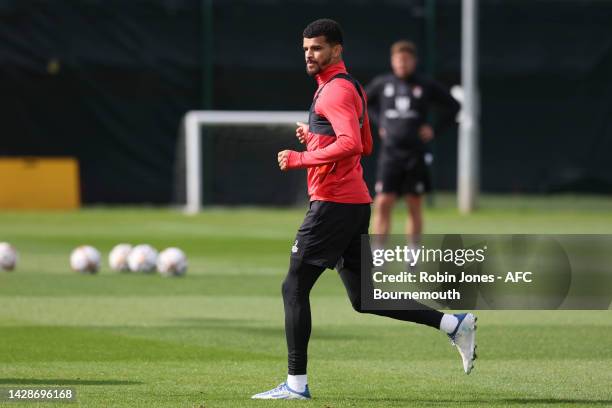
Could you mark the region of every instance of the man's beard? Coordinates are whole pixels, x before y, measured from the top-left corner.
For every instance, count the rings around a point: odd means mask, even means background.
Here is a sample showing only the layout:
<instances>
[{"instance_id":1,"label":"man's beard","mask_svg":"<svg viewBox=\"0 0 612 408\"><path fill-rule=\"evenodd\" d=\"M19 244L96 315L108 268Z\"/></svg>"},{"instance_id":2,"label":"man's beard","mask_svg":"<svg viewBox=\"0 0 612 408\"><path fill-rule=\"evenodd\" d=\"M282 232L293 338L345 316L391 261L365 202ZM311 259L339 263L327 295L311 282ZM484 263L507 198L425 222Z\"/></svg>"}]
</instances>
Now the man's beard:
<instances>
[{"instance_id":1,"label":"man's beard","mask_svg":"<svg viewBox=\"0 0 612 408\"><path fill-rule=\"evenodd\" d=\"M330 63L332 58L331 56L321 64L313 61L313 69L311 70L308 69L308 64L306 64L306 71L309 76L314 76L320 73L322 69L321 66L328 66Z\"/></svg>"},{"instance_id":2,"label":"man's beard","mask_svg":"<svg viewBox=\"0 0 612 408\"><path fill-rule=\"evenodd\" d=\"M312 70L309 70L308 65L306 67L306 71L309 76L314 76L318 74L321 70L319 64L315 62Z\"/></svg>"}]
</instances>

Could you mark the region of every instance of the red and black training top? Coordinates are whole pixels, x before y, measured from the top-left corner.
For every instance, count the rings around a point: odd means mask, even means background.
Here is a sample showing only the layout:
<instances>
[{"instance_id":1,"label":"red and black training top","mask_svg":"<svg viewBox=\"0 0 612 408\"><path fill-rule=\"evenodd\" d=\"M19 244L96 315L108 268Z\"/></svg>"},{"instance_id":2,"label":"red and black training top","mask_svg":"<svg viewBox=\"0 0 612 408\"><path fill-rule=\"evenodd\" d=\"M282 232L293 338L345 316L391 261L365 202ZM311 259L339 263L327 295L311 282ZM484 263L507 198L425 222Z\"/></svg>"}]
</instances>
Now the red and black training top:
<instances>
[{"instance_id":1,"label":"red and black training top","mask_svg":"<svg viewBox=\"0 0 612 408\"><path fill-rule=\"evenodd\" d=\"M287 169L307 168L308 190L311 202L317 200L344 203L353 203L357 204L368 203L372 201L363 177L363 172L360 160L362 155L369 155L372 151L372 139L367 111L367 100L362 87L347 72L343 62L339 62L328 67L316 76L318 86L311 108L309 119L309 131L306 138L306 152L289 152Z\"/></svg>"}]
</instances>

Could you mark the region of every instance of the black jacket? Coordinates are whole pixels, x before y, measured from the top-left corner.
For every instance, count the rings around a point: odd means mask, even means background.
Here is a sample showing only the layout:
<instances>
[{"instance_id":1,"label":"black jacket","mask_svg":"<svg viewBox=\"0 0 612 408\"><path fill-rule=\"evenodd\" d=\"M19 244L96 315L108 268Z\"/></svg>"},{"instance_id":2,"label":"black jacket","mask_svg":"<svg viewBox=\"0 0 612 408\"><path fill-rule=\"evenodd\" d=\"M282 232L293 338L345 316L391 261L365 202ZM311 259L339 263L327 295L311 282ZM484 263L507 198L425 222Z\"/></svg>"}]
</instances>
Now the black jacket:
<instances>
[{"instance_id":1,"label":"black jacket","mask_svg":"<svg viewBox=\"0 0 612 408\"><path fill-rule=\"evenodd\" d=\"M401 79L392 74L387 74L376 77L365 89L367 94L370 118L376 127L385 129L386 136L382 147L403 150L422 150L424 146L418 134L419 127L427 122L431 106L437 107L437 125L433 128L436 135L441 133L453 123L460 108L459 104L451 95L444 86L434 80L417 75L412 76L406 79Z\"/></svg>"}]
</instances>

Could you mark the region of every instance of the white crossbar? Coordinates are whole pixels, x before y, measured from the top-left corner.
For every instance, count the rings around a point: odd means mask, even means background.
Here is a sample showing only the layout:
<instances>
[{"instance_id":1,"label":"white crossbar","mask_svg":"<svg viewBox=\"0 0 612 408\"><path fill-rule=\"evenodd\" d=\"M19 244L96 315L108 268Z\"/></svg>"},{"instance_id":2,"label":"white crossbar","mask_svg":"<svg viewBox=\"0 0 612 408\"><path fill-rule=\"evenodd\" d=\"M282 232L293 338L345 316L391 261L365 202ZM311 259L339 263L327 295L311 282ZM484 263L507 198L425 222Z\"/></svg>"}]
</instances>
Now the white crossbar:
<instances>
[{"instance_id":1,"label":"white crossbar","mask_svg":"<svg viewBox=\"0 0 612 408\"><path fill-rule=\"evenodd\" d=\"M186 158L186 198L185 214L195 214L199 212L202 206L202 173L201 139L200 130L202 126L227 126L280 125L294 126L296 122L306 122L308 118L308 112L304 111L230 111L210 110L206 111L189 111L184 118Z\"/></svg>"}]
</instances>

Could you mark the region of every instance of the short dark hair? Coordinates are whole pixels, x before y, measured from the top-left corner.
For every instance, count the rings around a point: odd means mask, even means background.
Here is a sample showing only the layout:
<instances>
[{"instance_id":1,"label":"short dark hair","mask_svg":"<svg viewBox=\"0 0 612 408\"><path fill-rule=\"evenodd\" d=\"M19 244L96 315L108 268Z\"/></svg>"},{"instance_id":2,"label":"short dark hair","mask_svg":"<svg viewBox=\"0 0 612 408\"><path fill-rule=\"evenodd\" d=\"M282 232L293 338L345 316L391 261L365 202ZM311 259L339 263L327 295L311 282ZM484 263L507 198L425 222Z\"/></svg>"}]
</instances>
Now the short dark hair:
<instances>
[{"instance_id":1,"label":"short dark hair","mask_svg":"<svg viewBox=\"0 0 612 408\"><path fill-rule=\"evenodd\" d=\"M303 32L303 38L312 38L320 36L325 36L327 42L332 45L343 44L343 35L341 27L338 22L330 19L319 19L307 25Z\"/></svg>"},{"instance_id":2,"label":"short dark hair","mask_svg":"<svg viewBox=\"0 0 612 408\"><path fill-rule=\"evenodd\" d=\"M417 55L417 49L416 45L412 42L407 40L399 40L392 44L390 51L391 51L391 55L398 53L403 52L409 53L416 57Z\"/></svg>"}]
</instances>

